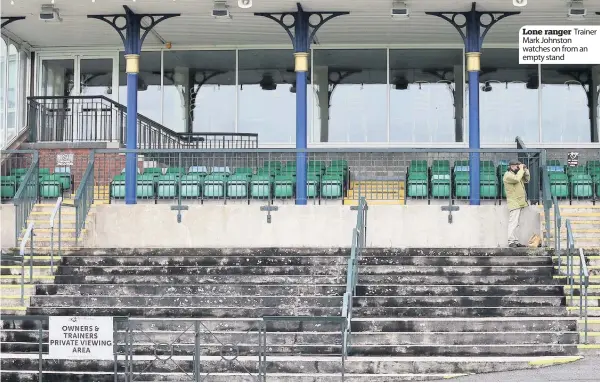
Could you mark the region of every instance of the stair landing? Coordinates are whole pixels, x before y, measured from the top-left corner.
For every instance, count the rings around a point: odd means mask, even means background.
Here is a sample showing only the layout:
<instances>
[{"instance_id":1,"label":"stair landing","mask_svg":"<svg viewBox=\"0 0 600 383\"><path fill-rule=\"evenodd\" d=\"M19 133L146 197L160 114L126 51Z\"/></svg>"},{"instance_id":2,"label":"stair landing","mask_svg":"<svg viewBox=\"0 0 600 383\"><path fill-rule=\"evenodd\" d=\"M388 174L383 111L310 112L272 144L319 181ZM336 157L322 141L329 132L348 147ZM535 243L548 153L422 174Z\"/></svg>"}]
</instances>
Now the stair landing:
<instances>
[{"instance_id":1,"label":"stair landing","mask_svg":"<svg viewBox=\"0 0 600 383\"><path fill-rule=\"evenodd\" d=\"M405 205L405 185L404 181L391 181L387 180L383 181L375 180L366 180L364 181L352 181L350 183L347 195L344 199L343 205L356 206L360 197L365 197L369 205Z\"/></svg>"}]
</instances>

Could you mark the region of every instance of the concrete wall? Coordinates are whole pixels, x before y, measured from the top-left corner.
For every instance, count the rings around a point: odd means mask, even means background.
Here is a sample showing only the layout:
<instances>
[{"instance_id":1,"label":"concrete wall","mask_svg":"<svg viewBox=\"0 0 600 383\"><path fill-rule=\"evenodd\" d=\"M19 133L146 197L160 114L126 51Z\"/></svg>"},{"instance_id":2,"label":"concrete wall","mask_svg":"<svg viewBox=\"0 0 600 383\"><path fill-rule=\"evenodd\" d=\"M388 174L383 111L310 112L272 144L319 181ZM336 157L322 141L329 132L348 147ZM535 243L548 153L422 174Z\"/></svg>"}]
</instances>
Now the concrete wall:
<instances>
[{"instance_id":1,"label":"concrete wall","mask_svg":"<svg viewBox=\"0 0 600 383\"><path fill-rule=\"evenodd\" d=\"M267 224L267 213L260 211L258 206L238 205L189 206L189 210L183 212L182 223L176 223L176 213L167 205L138 204L134 205L101 205L96 208L84 246L100 248L207 247L211 248L284 247L349 247L351 243L351 233L356 223L356 213L347 206L336 205L322 206L279 206L279 210L272 213L272 222ZM506 206L460 206L460 210L453 213L453 224L448 224L448 213L440 210L440 206L370 206L368 212L367 242L369 247L476 247L485 248L506 246L508 213ZM540 233L540 215L536 208L528 208L522 219L522 240L525 244L532 233Z\"/></svg>"},{"instance_id":2,"label":"concrete wall","mask_svg":"<svg viewBox=\"0 0 600 383\"><path fill-rule=\"evenodd\" d=\"M12 248L16 246L15 233L15 206L11 204L0 204L0 248L5 249Z\"/></svg>"}]
</instances>

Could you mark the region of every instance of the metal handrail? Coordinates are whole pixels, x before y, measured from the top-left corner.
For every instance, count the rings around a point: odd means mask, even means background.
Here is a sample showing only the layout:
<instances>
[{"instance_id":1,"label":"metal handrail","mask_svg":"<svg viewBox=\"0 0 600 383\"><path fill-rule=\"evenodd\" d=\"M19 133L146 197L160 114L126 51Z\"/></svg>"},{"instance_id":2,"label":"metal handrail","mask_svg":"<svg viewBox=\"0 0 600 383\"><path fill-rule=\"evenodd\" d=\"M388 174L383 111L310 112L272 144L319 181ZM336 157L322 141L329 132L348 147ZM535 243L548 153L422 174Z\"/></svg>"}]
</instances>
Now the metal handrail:
<instances>
[{"instance_id":1,"label":"metal handrail","mask_svg":"<svg viewBox=\"0 0 600 383\"><path fill-rule=\"evenodd\" d=\"M89 162L75 195L74 202L74 206L76 210L75 235L76 242L78 245L78 240L82 231L85 226L85 222L88 213L94 201L94 187L95 185L94 174L95 154L93 150L90 154Z\"/></svg>"},{"instance_id":2,"label":"metal handrail","mask_svg":"<svg viewBox=\"0 0 600 383\"><path fill-rule=\"evenodd\" d=\"M62 229L62 206L63 198L59 197L55 205L50 217L49 223L51 231L51 241L50 254L51 270L51 274L54 275L54 224L56 215L58 214L58 256L61 257L61 251Z\"/></svg>"},{"instance_id":3,"label":"metal handrail","mask_svg":"<svg viewBox=\"0 0 600 383\"><path fill-rule=\"evenodd\" d=\"M579 291L580 299L580 318L584 317L584 344L588 344L588 302L587 302L589 282L589 273L585 258L583 249L581 247L579 250L579 261L580 265L579 269L580 285L580 293Z\"/></svg>"},{"instance_id":4,"label":"metal handrail","mask_svg":"<svg viewBox=\"0 0 600 383\"><path fill-rule=\"evenodd\" d=\"M579 270L578 274L579 278L579 317L584 319L584 343L587 344L588 338L588 304L587 299L589 283L589 274L583 250L580 248L578 252L575 247L575 242L570 221L568 218L565 222L567 235L566 251L567 255L567 282L569 286L570 306L573 306L575 284L574 259L577 255L579 259Z\"/></svg>"},{"instance_id":5,"label":"metal handrail","mask_svg":"<svg viewBox=\"0 0 600 383\"><path fill-rule=\"evenodd\" d=\"M13 201L15 208L15 213L16 217L15 222L15 242L18 243L18 239L20 234L26 227L27 220L39 196L39 155L37 151L33 154L33 160L28 170L25 174L18 189L15 194Z\"/></svg>"},{"instance_id":6,"label":"metal handrail","mask_svg":"<svg viewBox=\"0 0 600 383\"><path fill-rule=\"evenodd\" d=\"M561 273L562 262L561 239L561 235L562 219L560 211L560 207L556 195L552 199L554 210L554 248L558 258L558 272Z\"/></svg>"},{"instance_id":7,"label":"metal handrail","mask_svg":"<svg viewBox=\"0 0 600 383\"><path fill-rule=\"evenodd\" d=\"M363 250L366 245L366 235L367 227L366 212L368 207L365 197L360 197L357 209L358 210L356 227L353 229L351 253L347 266L346 289L343 297L342 310L342 317L346 320L346 324L343 336L343 358L345 359L348 355L351 332L351 325L353 306L353 299L356 294L356 289L358 278L358 263Z\"/></svg>"},{"instance_id":8,"label":"metal handrail","mask_svg":"<svg viewBox=\"0 0 600 383\"><path fill-rule=\"evenodd\" d=\"M29 283L32 283L33 279L33 267L34 245L34 224L32 221L28 226L28 227L21 241L19 254L21 259L21 278L20 295L21 305L24 305L24 280L25 266L24 268L25 260L25 249L28 239L30 244L30 251L29 274Z\"/></svg>"}]
</instances>

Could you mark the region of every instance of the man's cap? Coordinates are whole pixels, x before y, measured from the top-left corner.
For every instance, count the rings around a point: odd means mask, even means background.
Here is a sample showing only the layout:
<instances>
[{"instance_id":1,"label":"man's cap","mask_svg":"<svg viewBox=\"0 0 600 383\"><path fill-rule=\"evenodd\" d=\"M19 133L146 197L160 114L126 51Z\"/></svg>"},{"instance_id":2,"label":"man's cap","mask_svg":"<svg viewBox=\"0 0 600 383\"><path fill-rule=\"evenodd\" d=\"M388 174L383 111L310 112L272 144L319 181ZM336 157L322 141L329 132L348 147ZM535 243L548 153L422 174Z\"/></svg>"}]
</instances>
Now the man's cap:
<instances>
[{"instance_id":1,"label":"man's cap","mask_svg":"<svg viewBox=\"0 0 600 383\"><path fill-rule=\"evenodd\" d=\"M517 166L521 164L521 162L517 160L512 160L509 162L509 166Z\"/></svg>"}]
</instances>

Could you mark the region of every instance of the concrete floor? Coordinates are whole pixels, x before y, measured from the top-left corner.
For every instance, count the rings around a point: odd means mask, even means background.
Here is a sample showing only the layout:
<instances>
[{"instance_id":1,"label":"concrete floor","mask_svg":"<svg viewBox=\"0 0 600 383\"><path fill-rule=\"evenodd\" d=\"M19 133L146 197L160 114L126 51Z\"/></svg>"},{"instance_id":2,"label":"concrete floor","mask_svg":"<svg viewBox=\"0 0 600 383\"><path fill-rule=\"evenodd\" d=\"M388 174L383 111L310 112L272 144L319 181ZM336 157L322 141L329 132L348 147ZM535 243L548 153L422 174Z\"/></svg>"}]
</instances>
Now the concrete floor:
<instances>
[{"instance_id":1,"label":"concrete floor","mask_svg":"<svg viewBox=\"0 0 600 383\"><path fill-rule=\"evenodd\" d=\"M598 371L598 367L600 364L600 356L588 356L578 361L570 363L536 369L511 371L486 374L479 374L446 380L444 382L598 382L600 378Z\"/></svg>"}]
</instances>

